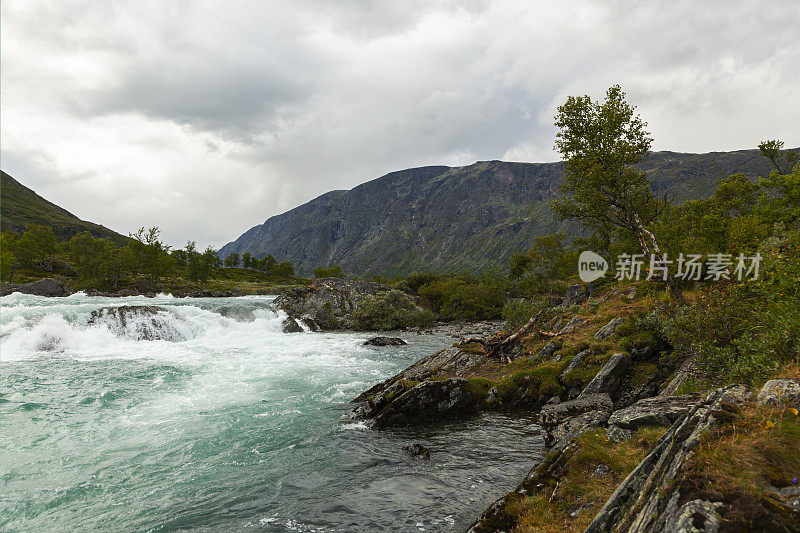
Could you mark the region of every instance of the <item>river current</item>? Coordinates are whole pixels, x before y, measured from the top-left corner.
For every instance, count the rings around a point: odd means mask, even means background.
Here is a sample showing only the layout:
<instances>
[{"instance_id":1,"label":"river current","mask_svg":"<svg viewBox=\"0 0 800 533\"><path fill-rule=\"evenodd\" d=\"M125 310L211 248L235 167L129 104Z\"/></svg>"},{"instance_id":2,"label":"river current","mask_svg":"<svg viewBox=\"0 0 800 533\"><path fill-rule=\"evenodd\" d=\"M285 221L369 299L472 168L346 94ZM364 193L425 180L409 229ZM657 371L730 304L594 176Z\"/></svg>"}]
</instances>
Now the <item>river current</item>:
<instances>
[{"instance_id":1,"label":"river current","mask_svg":"<svg viewBox=\"0 0 800 533\"><path fill-rule=\"evenodd\" d=\"M79 293L63 299L14 294L0 299L0 531L254 531L287 532L461 531L478 517L482 509L514 486L541 457L542 437L532 418L485 415L465 422L443 423L415 429L376 431L340 422L351 398L420 358L453 342L445 336L402 334L409 346L380 348L362 346L366 333L281 333L282 314L271 307L272 297L185 299L162 295L156 298L97 298ZM155 315L120 321L110 314L91 319L94 310L122 306L159 306ZM401 448L419 442L431 450L431 461L414 460Z\"/></svg>"}]
</instances>

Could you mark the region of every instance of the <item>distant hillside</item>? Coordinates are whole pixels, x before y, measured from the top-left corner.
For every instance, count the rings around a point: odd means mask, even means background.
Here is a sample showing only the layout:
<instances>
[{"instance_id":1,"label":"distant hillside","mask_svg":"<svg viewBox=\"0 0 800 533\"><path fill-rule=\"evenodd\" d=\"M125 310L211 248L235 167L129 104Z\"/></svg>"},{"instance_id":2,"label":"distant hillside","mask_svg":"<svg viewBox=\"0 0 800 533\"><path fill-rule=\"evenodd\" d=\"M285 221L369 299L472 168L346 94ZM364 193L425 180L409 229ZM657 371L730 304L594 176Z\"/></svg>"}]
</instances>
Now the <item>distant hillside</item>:
<instances>
[{"instance_id":1,"label":"distant hillside","mask_svg":"<svg viewBox=\"0 0 800 533\"><path fill-rule=\"evenodd\" d=\"M416 270L425 271L484 270L498 264L505 265L513 253L529 249L535 237L570 226L555 222L548 203L558 191L563 169L562 163L519 163L488 161L462 167L423 167L394 172L345 191L330 192L252 228L220 250L222 257L231 252L247 252L260 258L269 253L292 262L300 274L307 274L320 265L341 264L347 272L361 275L409 273ZM720 179L738 171L753 176L769 173L769 164L756 149L702 154L654 152L641 167L647 171L656 192L666 191L678 202L710 195Z\"/></svg>"},{"instance_id":2,"label":"distant hillside","mask_svg":"<svg viewBox=\"0 0 800 533\"><path fill-rule=\"evenodd\" d=\"M66 210L48 201L20 183L5 172L0 171L0 227L5 231L24 232L27 225L32 224L51 226L59 240L67 240L79 232L87 231L97 237L103 237L119 243L124 243L128 238L103 226L82 220Z\"/></svg>"}]
</instances>

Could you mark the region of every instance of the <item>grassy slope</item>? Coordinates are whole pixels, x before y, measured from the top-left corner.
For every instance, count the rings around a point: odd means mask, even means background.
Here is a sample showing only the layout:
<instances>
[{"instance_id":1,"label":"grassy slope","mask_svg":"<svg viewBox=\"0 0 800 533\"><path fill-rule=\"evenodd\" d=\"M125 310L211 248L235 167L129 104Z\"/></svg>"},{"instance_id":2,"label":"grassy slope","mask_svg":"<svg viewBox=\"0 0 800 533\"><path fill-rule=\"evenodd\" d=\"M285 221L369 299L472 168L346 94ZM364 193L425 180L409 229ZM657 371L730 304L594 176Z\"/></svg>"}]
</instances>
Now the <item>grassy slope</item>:
<instances>
[{"instance_id":1,"label":"grassy slope","mask_svg":"<svg viewBox=\"0 0 800 533\"><path fill-rule=\"evenodd\" d=\"M0 188L0 224L3 231L22 232L27 226L32 224L49 226L53 229L59 241L67 240L79 232L87 231L96 237L103 237L121 244L129 239L105 227L94 223L82 220L66 210L41 197L32 190L26 187L4 172L1 172L2 184Z\"/></svg>"}]
</instances>

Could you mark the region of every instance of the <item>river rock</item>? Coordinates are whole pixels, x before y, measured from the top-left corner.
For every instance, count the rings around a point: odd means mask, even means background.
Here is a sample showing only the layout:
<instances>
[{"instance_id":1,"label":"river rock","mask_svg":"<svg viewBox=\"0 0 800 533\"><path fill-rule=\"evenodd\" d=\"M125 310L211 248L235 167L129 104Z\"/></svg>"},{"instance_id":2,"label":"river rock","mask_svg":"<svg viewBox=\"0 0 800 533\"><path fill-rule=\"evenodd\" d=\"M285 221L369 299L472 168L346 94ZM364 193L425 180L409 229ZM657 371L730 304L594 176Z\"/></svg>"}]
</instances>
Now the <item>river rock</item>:
<instances>
[{"instance_id":1,"label":"river rock","mask_svg":"<svg viewBox=\"0 0 800 533\"><path fill-rule=\"evenodd\" d=\"M624 323L624 319L620 317L611 320L604 326L595 334L595 339L600 341L604 341L608 339L613 336L616 331L617 327Z\"/></svg>"},{"instance_id":2,"label":"river rock","mask_svg":"<svg viewBox=\"0 0 800 533\"><path fill-rule=\"evenodd\" d=\"M800 385L796 380L788 379L775 379L766 382L763 386L758 394L756 401L761 405L778 406L782 407L787 406L800 408Z\"/></svg>"},{"instance_id":3,"label":"river rock","mask_svg":"<svg viewBox=\"0 0 800 533\"><path fill-rule=\"evenodd\" d=\"M563 422L550 432L552 442L551 446L553 450L563 449L573 440L577 438L590 429L603 425L609 418L610 413L606 410L591 410L568 419Z\"/></svg>"},{"instance_id":4,"label":"river rock","mask_svg":"<svg viewBox=\"0 0 800 533\"><path fill-rule=\"evenodd\" d=\"M34 282L20 285L4 284L0 291L0 295L5 296L17 292L25 294L47 297L63 297L68 296L72 293L59 281L52 278L44 278Z\"/></svg>"},{"instance_id":5,"label":"river rock","mask_svg":"<svg viewBox=\"0 0 800 533\"><path fill-rule=\"evenodd\" d=\"M351 314L367 299L374 296L395 289L388 285L358 280L348 280L337 278L323 278L314 280L309 286L290 289L282 294L274 301L274 305L296 319L305 319L314 321L321 330L331 330L354 329L356 325Z\"/></svg>"},{"instance_id":6,"label":"river rock","mask_svg":"<svg viewBox=\"0 0 800 533\"><path fill-rule=\"evenodd\" d=\"M413 444L402 447L410 455L412 459L420 459L425 461L430 460L430 453L429 449L418 443Z\"/></svg>"},{"instance_id":7,"label":"river rock","mask_svg":"<svg viewBox=\"0 0 800 533\"><path fill-rule=\"evenodd\" d=\"M399 338L395 337L389 337L378 336L369 339L362 344L368 346L398 346L407 345L407 342Z\"/></svg>"},{"instance_id":8,"label":"river rock","mask_svg":"<svg viewBox=\"0 0 800 533\"><path fill-rule=\"evenodd\" d=\"M89 324L104 324L116 335L134 340L144 340L151 341L156 340L181 341L186 339L185 335L175 327L175 322L180 319L170 314L166 309L156 306L138 306L124 305L116 307L105 307L92 312L89 319Z\"/></svg>"},{"instance_id":9,"label":"river rock","mask_svg":"<svg viewBox=\"0 0 800 533\"><path fill-rule=\"evenodd\" d=\"M440 381L425 381L402 393L375 417L367 422L368 426L378 429L392 427L408 426L431 421L458 417L474 413L478 404L475 398L467 389L467 380L459 377Z\"/></svg>"},{"instance_id":10,"label":"river rock","mask_svg":"<svg viewBox=\"0 0 800 533\"><path fill-rule=\"evenodd\" d=\"M621 428L634 430L641 426L652 425L670 425L693 406L700 398L696 395L682 395L680 396L645 398L624 409L614 411L608 421L608 425L614 425Z\"/></svg>"},{"instance_id":11,"label":"river rock","mask_svg":"<svg viewBox=\"0 0 800 533\"><path fill-rule=\"evenodd\" d=\"M294 318L288 317L283 320L282 325L282 329L283 333L300 333L304 332L302 326Z\"/></svg>"}]
</instances>

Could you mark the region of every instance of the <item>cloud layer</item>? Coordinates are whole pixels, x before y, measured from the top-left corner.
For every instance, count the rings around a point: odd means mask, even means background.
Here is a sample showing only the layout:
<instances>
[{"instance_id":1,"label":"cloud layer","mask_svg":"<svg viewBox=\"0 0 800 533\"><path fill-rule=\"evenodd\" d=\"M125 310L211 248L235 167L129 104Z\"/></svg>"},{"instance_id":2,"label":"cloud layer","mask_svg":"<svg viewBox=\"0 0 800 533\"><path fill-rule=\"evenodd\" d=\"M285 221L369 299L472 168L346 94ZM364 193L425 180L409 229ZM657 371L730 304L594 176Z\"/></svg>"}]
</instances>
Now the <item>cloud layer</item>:
<instances>
[{"instance_id":1,"label":"cloud layer","mask_svg":"<svg viewBox=\"0 0 800 533\"><path fill-rule=\"evenodd\" d=\"M329 190L347 188L393 170L429 164L461 165L487 159L552 161L555 108L572 93L600 96L609 85L619 82L650 126L656 149L697 152L750 148L765 138L780 138L792 146L800 145L800 4L797 0L688 2L485 1L335 2L307 0L288 2L2 2L1 167L49 199L86 218L125 233L144 225L158 225L169 244L181 246L189 239L220 246L252 226Z\"/></svg>"}]
</instances>

